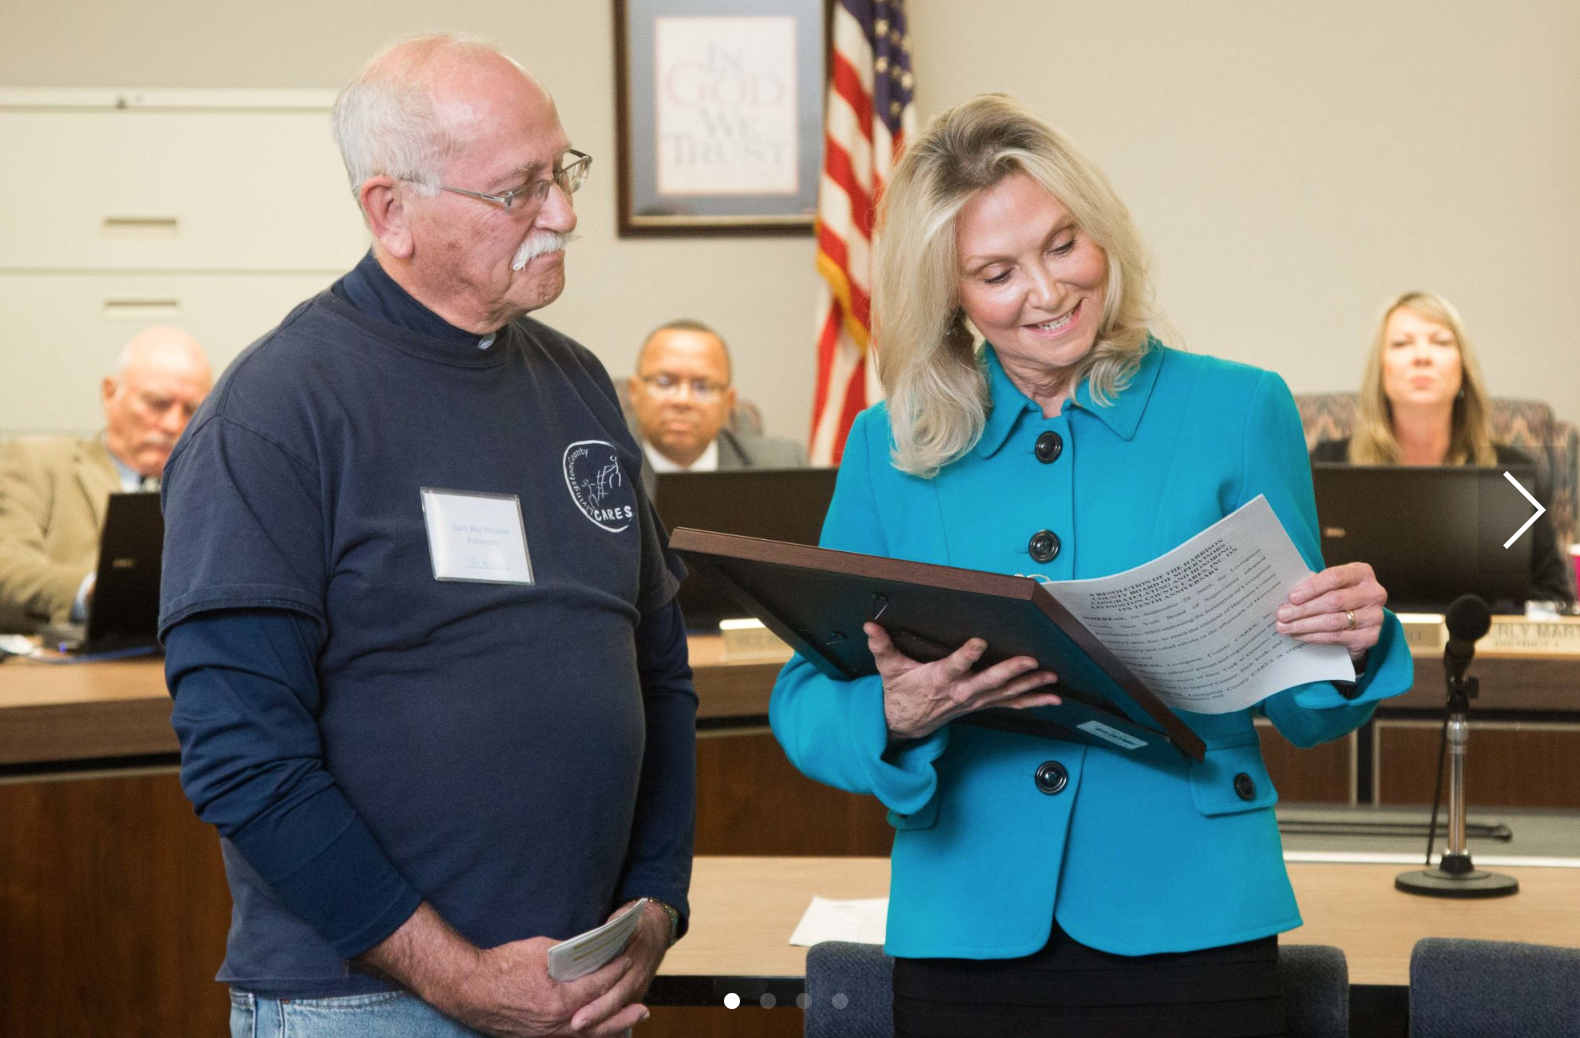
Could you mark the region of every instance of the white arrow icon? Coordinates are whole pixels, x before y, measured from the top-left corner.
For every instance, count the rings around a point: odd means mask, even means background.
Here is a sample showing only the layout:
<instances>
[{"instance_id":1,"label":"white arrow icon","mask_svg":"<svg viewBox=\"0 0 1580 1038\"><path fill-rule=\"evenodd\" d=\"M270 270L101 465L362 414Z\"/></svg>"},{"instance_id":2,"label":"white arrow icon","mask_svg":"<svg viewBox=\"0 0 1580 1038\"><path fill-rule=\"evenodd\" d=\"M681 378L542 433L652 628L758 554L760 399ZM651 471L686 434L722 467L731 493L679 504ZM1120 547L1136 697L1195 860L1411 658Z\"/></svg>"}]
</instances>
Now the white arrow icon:
<instances>
[{"instance_id":1,"label":"white arrow icon","mask_svg":"<svg viewBox=\"0 0 1580 1038\"><path fill-rule=\"evenodd\" d=\"M1507 549L1539 518L1546 512L1546 508L1542 505L1528 492L1520 484L1509 472L1505 470L1504 475L1520 494L1536 508L1536 512L1528 518L1525 522L1502 546Z\"/></svg>"}]
</instances>

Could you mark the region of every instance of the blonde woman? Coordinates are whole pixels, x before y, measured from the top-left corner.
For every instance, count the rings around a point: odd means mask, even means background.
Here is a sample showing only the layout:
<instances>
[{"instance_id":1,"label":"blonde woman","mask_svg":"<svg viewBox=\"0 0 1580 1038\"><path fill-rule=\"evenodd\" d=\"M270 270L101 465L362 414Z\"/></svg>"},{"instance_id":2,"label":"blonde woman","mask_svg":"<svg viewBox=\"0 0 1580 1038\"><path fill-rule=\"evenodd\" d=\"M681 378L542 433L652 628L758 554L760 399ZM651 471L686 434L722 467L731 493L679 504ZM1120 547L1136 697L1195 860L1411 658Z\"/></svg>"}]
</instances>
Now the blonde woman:
<instances>
[{"instance_id":1,"label":"blonde woman","mask_svg":"<svg viewBox=\"0 0 1580 1038\"><path fill-rule=\"evenodd\" d=\"M1168 348L1148 333L1150 289L1145 254L1127 213L1101 172L1045 123L1008 98L984 95L945 113L910 146L885 192L876 247L875 322L887 402L863 412L852 429L822 538L827 547L999 572L1083 579L1123 571L1170 549L1263 494L1315 571L1268 620L1297 639L1345 646L1357 666L1354 684L1308 684L1276 694L1255 709L1301 746L1337 737L1367 721L1377 701L1408 689L1413 669L1401 629L1368 565L1322 568L1305 442L1290 391L1276 374ZM984 706L1031 709L1058 702L1054 676L1023 657L974 670L986 647L976 638L932 664L906 658L876 624L865 629L880 674L835 682L798 657L783 670L770 701L772 727L791 760L813 779L879 798L896 827L886 948L894 957L895 1027L898 1036L1270 1035L1283 1033L1274 935L1300 925L1272 811L1276 796L1260 754L1251 711L1186 717L1209 746L1204 763L1142 764L1125 751L948 723Z\"/></svg>"},{"instance_id":2,"label":"blonde woman","mask_svg":"<svg viewBox=\"0 0 1580 1038\"><path fill-rule=\"evenodd\" d=\"M1531 460L1516 449L1495 444L1488 419L1489 397L1480 367L1458 311L1446 298L1427 291L1409 291L1389 300L1382 311L1365 368L1352 438L1320 442L1312 449L1312 461L1392 465L1528 464ZM1562 602L1575 600L1570 571L1558 551L1550 517L1545 514L1531 527L1531 597ZM1538 500L1551 499L1545 476L1539 469Z\"/></svg>"}]
</instances>

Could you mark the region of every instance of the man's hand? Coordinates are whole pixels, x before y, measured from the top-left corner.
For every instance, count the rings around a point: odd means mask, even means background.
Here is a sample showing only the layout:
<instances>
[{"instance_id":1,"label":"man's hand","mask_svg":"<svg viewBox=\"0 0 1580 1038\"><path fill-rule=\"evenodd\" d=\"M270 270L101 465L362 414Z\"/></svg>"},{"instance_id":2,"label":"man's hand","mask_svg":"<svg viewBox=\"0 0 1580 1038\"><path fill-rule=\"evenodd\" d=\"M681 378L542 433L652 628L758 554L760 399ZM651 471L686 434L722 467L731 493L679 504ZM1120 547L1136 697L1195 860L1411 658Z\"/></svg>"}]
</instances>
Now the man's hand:
<instances>
[{"instance_id":1,"label":"man's hand","mask_svg":"<svg viewBox=\"0 0 1580 1038\"><path fill-rule=\"evenodd\" d=\"M597 1020L608 1018L624 1018L629 1008L641 1009L641 1015L636 1022L646 1018L649 1012L637 1003L645 994L668 948L670 925L668 914L656 904L650 902L644 906L642 917L623 956L631 960L631 967L616 983L614 987L573 1015L570 1029L572 1034L594 1033L581 1030ZM611 919L630 906L628 902L611 915Z\"/></svg>"},{"instance_id":2,"label":"man's hand","mask_svg":"<svg viewBox=\"0 0 1580 1038\"><path fill-rule=\"evenodd\" d=\"M480 952L478 964L456 992L454 1008L429 998L436 1007L475 1029L498 1036L581 1036L585 1038L606 1038L617 1036L648 1017L648 1009L629 998L612 999L620 991L630 990L635 969L629 951L590 975L563 984L547 976L547 951L559 942L548 937L517 941Z\"/></svg>"},{"instance_id":3,"label":"man's hand","mask_svg":"<svg viewBox=\"0 0 1580 1038\"><path fill-rule=\"evenodd\" d=\"M475 947L450 928L432 907L425 903L397 931L361 958L362 963L408 988L444 1014L472 1028L502 1038L542 1038L575 1035L579 1038L611 1038L647 1018L648 1010L627 997L605 1010L605 997L628 980L635 960L631 949L590 975L563 984L548 977L547 952L558 941L548 938L532 938L485 949ZM656 958L641 983L643 990L657 964ZM658 957L667 938L667 919ZM622 985L627 990L635 987L635 981ZM571 1026L574 1014L579 1026Z\"/></svg>"}]
</instances>

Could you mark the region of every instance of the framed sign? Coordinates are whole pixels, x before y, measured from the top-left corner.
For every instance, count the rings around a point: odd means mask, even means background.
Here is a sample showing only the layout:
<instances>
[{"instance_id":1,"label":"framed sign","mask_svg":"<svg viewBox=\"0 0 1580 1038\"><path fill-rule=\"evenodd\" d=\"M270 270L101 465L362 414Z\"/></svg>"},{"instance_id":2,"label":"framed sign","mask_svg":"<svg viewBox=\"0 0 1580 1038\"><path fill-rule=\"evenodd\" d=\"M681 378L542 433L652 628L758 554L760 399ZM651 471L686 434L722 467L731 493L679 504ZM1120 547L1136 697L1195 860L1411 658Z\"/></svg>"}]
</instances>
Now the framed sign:
<instances>
[{"instance_id":1,"label":"framed sign","mask_svg":"<svg viewBox=\"0 0 1580 1038\"><path fill-rule=\"evenodd\" d=\"M811 232L821 171L825 69L825 8L823 0L615 0L620 235L625 236L680 234L802 234Z\"/></svg>"}]
</instances>

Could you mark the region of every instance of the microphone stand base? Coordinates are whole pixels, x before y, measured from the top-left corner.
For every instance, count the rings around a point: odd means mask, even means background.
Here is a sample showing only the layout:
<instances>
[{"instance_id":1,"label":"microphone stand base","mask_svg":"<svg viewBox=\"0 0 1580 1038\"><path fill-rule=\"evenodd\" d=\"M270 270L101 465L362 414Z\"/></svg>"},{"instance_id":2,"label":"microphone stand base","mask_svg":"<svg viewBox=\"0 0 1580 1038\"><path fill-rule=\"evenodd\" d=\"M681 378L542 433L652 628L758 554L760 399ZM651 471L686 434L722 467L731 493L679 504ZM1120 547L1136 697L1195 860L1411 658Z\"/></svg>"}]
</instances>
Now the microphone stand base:
<instances>
[{"instance_id":1,"label":"microphone stand base","mask_svg":"<svg viewBox=\"0 0 1580 1038\"><path fill-rule=\"evenodd\" d=\"M1518 880L1513 877L1471 868L1467 871L1449 872L1440 867L1408 871L1400 874L1394 880L1396 889L1411 894L1458 899L1503 897L1517 893L1519 888Z\"/></svg>"}]
</instances>

